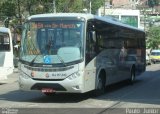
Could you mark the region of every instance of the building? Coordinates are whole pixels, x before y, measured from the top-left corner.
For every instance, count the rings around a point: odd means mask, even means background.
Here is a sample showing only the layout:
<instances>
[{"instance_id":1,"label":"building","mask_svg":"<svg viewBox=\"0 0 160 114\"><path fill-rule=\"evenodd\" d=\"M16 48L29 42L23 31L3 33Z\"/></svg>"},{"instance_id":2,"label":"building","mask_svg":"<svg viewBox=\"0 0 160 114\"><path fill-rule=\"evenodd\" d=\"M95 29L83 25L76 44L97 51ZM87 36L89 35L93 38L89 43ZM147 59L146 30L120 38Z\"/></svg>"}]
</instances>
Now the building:
<instances>
[{"instance_id":1,"label":"building","mask_svg":"<svg viewBox=\"0 0 160 114\"><path fill-rule=\"evenodd\" d=\"M101 16L110 16L116 19L121 21L123 23L136 27L141 28L140 25L140 12L139 10L125 9L105 9L105 10L102 8L101 7L98 11L98 15Z\"/></svg>"},{"instance_id":2,"label":"building","mask_svg":"<svg viewBox=\"0 0 160 114\"><path fill-rule=\"evenodd\" d=\"M112 8L117 8L130 9L136 9L136 6L139 2L139 0L112 0L111 4L112 2Z\"/></svg>"},{"instance_id":3,"label":"building","mask_svg":"<svg viewBox=\"0 0 160 114\"><path fill-rule=\"evenodd\" d=\"M108 15L120 20L121 21L124 23L134 26L135 26L142 29L147 30L148 27L154 24L156 25L160 25L160 5L152 6L154 7L149 7L148 2L148 0L106 0L106 1L105 5L98 9L98 15L103 16L104 16Z\"/></svg>"},{"instance_id":4,"label":"building","mask_svg":"<svg viewBox=\"0 0 160 114\"><path fill-rule=\"evenodd\" d=\"M155 6L154 4L153 7L150 6L149 8L149 2L150 0L107 0L105 1L111 4L110 5L111 7L109 8L117 9L115 8L130 9L137 9L141 10L145 8L146 9L148 10L148 13L153 14L160 14L160 0L156 0L152 0L150 1L154 1L155 4L155 1L157 1Z\"/></svg>"}]
</instances>

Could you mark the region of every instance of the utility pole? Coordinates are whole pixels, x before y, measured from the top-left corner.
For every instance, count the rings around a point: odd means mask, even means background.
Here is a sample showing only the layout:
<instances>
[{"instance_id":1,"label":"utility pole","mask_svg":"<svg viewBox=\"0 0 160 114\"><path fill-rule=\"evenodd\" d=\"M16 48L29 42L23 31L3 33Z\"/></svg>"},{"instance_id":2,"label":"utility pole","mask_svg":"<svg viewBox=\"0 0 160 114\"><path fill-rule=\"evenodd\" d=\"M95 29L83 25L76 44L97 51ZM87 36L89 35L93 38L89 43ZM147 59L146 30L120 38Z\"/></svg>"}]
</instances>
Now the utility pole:
<instances>
[{"instance_id":1,"label":"utility pole","mask_svg":"<svg viewBox=\"0 0 160 114\"><path fill-rule=\"evenodd\" d=\"M21 1L17 0L18 4L17 2L18 6L18 16L20 24L21 26L22 24L20 11L20 2Z\"/></svg>"},{"instance_id":2,"label":"utility pole","mask_svg":"<svg viewBox=\"0 0 160 114\"><path fill-rule=\"evenodd\" d=\"M90 0L90 4L89 2L90 6L90 8L89 12L91 15L91 9L92 5L91 0Z\"/></svg>"},{"instance_id":3,"label":"utility pole","mask_svg":"<svg viewBox=\"0 0 160 114\"><path fill-rule=\"evenodd\" d=\"M146 33L146 10L147 9L143 8L143 12L144 20L144 30Z\"/></svg>"},{"instance_id":4,"label":"utility pole","mask_svg":"<svg viewBox=\"0 0 160 114\"><path fill-rule=\"evenodd\" d=\"M53 12L56 13L56 9L55 0L53 0Z\"/></svg>"},{"instance_id":5,"label":"utility pole","mask_svg":"<svg viewBox=\"0 0 160 114\"><path fill-rule=\"evenodd\" d=\"M105 3L106 1L104 0L104 17L105 15L105 8L106 10Z\"/></svg>"}]
</instances>

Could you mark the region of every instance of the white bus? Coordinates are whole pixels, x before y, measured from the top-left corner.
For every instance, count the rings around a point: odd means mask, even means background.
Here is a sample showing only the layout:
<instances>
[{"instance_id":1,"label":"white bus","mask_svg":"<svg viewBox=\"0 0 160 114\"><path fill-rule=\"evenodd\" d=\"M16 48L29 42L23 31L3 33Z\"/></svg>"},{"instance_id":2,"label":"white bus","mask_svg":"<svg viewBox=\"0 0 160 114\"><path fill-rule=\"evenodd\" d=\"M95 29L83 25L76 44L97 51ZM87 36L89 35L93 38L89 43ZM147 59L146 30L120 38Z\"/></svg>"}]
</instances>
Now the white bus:
<instances>
[{"instance_id":1,"label":"white bus","mask_svg":"<svg viewBox=\"0 0 160 114\"><path fill-rule=\"evenodd\" d=\"M0 28L0 72L1 72L0 76L0 80L2 80L7 79L7 75L11 74L12 73L13 73L14 66L13 63L13 52L12 39L11 32L9 28L1 27Z\"/></svg>"},{"instance_id":2,"label":"white bus","mask_svg":"<svg viewBox=\"0 0 160 114\"><path fill-rule=\"evenodd\" d=\"M135 79L135 76L145 71L145 33L141 30L121 23L113 20L88 14L64 13L58 13L56 14L46 14L34 15L29 17L24 25L22 37L21 41L20 56L20 72L19 83L20 89L25 90L37 90L41 91L47 95L58 92L69 93L84 93L93 90L97 93L103 93L105 89L105 86L124 80L129 79L132 83Z\"/></svg>"}]
</instances>

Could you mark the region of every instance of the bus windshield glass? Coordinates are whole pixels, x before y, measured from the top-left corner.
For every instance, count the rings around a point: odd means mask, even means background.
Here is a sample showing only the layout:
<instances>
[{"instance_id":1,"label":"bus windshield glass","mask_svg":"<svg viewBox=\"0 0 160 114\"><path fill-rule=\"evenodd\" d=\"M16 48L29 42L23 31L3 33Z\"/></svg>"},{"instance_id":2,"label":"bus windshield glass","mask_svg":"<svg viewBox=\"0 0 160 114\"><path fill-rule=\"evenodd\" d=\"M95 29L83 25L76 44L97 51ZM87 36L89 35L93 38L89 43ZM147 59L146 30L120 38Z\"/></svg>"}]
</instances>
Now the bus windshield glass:
<instances>
[{"instance_id":1,"label":"bus windshield glass","mask_svg":"<svg viewBox=\"0 0 160 114\"><path fill-rule=\"evenodd\" d=\"M4 33L0 32L0 51L9 51L10 49L9 38L9 34L8 33Z\"/></svg>"},{"instance_id":2,"label":"bus windshield glass","mask_svg":"<svg viewBox=\"0 0 160 114\"><path fill-rule=\"evenodd\" d=\"M83 40L84 32L83 34L84 27L84 23L83 21L67 20L57 20L55 21L33 21L25 23L23 31L22 40L21 40L22 45L20 53L20 59L27 62L31 62L35 64L41 63L42 64L64 64L72 62L75 62L83 59Z\"/></svg>"}]
</instances>

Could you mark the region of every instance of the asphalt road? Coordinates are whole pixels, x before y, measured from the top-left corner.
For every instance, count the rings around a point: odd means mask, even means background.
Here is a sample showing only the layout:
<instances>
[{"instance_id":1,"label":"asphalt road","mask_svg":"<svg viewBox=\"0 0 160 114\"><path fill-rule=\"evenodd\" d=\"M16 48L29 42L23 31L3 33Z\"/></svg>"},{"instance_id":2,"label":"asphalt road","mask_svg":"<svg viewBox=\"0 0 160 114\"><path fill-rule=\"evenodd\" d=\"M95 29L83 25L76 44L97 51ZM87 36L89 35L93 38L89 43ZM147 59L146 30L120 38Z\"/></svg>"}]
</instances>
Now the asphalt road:
<instances>
[{"instance_id":1,"label":"asphalt road","mask_svg":"<svg viewBox=\"0 0 160 114\"><path fill-rule=\"evenodd\" d=\"M98 97L93 97L92 93L80 94L58 94L54 96L50 97L45 96L40 92L28 92L20 91L18 87L18 83L17 81L18 77L18 73L14 73L14 74L9 76L7 83L1 83L0 88L0 113L5 114L42 114L70 114L74 113L83 114L160 114L160 88L159 90L160 84L160 64L156 64L147 66L147 70L142 75L138 77L134 85L130 85L126 82L122 82L106 88L106 93Z\"/></svg>"}]
</instances>

